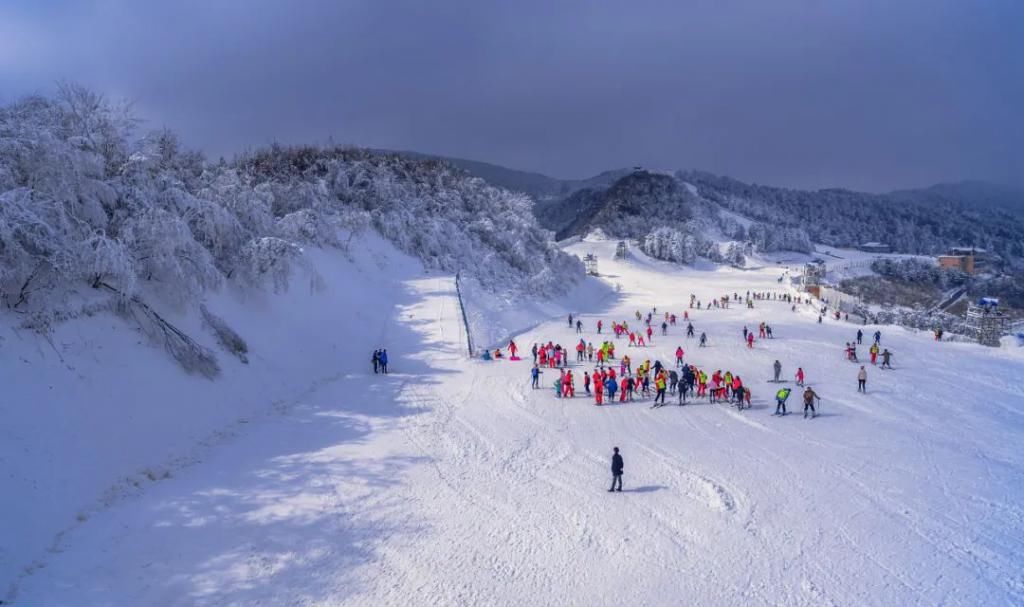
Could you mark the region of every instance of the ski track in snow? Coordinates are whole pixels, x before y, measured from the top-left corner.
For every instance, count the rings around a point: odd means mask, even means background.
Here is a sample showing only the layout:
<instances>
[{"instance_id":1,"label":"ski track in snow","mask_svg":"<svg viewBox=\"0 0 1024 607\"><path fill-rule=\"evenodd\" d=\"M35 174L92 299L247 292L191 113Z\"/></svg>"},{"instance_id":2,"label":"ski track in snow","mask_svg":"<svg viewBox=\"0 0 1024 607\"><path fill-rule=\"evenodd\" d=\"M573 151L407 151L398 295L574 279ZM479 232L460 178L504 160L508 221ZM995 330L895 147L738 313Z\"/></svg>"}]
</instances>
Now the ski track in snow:
<instances>
[{"instance_id":1,"label":"ski track in snow","mask_svg":"<svg viewBox=\"0 0 1024 607\"><path fill-rule=\"evenodd\" d=\"M1024 433L1024 394L1016 381L1022 359L974 346L935 344L925 335L883 326L884 344L895 349L899 369L888 374L869 368L868 394L855 393L857 366L841 360L841 347L857 328L842 322L816 323L816 313L775 302L756 302L754 310L691 311L698 332L707 330L712 347L700 349L686 337L682 313L691 291L704 301L726 293L777 289L778 269L697 271L654 262L634 253L633 261L612 261L613 241L571 244L573 252L596 251L623 291L603 317L606 326L653 306L680 314L679 326L644 350L619 347L638 363L645 357L671 363L676 343L703 369L732 369L753 389L753 409L700 401L651 409L647 401L598 407L581 395L583 365L576 365L578 398L555 400L548 370L538 391L529 388L529 347L548 338L571 346L578 338L562 317L537 324L516 337L524 362L466 360L452 278L428 277L411 284L422 296L394 310L395 323L408 322L425 346L414 351L389 342L397 367L413 369L384 378L349 372L319 384L273 419L253 419L238 436L211 447L212 454L142 494L120 500L64 534L50 560L21 579L15 603L27 605L325 605L490 604L555 605L900 605L1024 603L1024 463L1019 446ZM763 383L777 357L789 377L801 365L822 399L821 416L804 421L799 390L789 399L790 416L774 417L773 385ZM611 446L621 446L626 463L623 494L607 494ZM742 325L754 328L761 319L771 323L777 336L748 350L740 341ZM586 339L596 342L595 315L586 315ZM379 340L394 335L385 324Z\"/></svg>"}]
</instances>

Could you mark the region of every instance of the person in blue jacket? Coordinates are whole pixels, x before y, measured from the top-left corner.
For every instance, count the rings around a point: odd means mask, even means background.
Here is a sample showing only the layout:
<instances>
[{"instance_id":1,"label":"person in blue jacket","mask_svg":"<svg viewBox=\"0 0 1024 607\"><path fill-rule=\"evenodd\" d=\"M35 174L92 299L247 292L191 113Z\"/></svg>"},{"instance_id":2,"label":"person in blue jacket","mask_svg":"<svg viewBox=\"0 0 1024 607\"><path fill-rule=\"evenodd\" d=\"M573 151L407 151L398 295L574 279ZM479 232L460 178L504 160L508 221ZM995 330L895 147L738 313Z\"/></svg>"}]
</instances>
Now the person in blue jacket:
<instances>
[{"instance_id":1,"label":"person in blue jacket","mask_svg":"<svg viewBox=\"0 0 1024 607\"><path fill-rule=\"evenodd\" d=\"M388 362L388 357L386 349L380 349L379 360L382 374L387 374L388 372L387 368Z\"/></svg>"},{"instance_id":2,"label":"person in blue jacket","mask_svg":"<svg viewBox=\"0 0 1024 607\"><path fill-rule=\"evenodd\" d=\"M619 448L614 446L613 451L614 451L611 464L611 471L613 475L613 479L611 487L608 491L611 492L615 491L622 492L622 477L624 466L623 459L619 453Z\"/></svg>"}]
</instances>

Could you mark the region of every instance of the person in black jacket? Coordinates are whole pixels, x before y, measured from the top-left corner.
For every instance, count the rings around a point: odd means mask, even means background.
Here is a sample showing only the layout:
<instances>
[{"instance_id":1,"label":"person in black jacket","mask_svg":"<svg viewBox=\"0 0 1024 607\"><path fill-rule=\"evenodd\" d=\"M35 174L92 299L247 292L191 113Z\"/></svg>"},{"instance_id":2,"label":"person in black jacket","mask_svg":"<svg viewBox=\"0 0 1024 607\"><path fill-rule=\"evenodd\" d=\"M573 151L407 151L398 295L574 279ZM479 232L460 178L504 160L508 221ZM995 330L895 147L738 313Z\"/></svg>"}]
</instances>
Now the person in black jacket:
<instances>
[{"instance_id":1,"label":"person in black jacket","mask_svg":"<svg viewBox=\"0 0 1024 607\"><path fill-rule=\"evenodd\" d=\"M624 465L622 456L619 453L619 448L614 446L614 453L612 457L611 469L613 476L613 480L611 488L608 490L609 492L616 491L622 492L622 477ZM616 487L616 482L618 486Z\"/></svg>"}]
</instances>

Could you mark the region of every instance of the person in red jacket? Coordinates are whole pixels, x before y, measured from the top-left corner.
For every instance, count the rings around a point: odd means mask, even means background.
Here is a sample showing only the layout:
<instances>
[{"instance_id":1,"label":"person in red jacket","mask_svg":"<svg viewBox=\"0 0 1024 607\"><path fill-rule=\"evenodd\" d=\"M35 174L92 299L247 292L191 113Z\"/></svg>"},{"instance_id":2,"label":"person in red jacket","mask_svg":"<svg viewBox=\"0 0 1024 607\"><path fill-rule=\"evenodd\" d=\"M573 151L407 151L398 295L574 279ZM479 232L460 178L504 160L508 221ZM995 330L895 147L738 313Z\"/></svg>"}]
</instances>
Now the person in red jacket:
<instances>
[{"instance_id":1,"label":"person in red jacket","mask_svg":"<svg viewBox=\"0 0 1024 607\"><path fill-rule=\"evenodd\" d=\"M626 376L623 376L620 383L620 393L621 391L619 402L625 402L627 398L632 381L630 377Z\"/></svg>"},{"instance_id":2,"label":"person in red jacket","mask_svg":"<svg viewBox=\"0 0 1024 607\"><path fill-rule=\"evenodd\" d=\"M679 345L675 353L676 357L676 366L680 367L684 365L683 364L684 350Z\"/></svg>"},{"instance_id":3,"label":"person in red jacket","mask_svg":"<svg viewBox=\"0 0 1024 607\"><path fill-rule=\"evenodd\" d=\"M647 335L647 341L652 344L652 340L653 330L649 324L646 331Z\"/></svg>"},{"instance_id":4,"label":"person in red jacket","mask_svg":"<svg viewBox=\"0 0 1024 607\"><path fill-rule=\"evenodd\" d=\"M595 372L594 383L594 389L595 401L596 405L602 405L604 388L603 382L598 380L596 376L599 373Z\"/></svg>"},{"instance_id":5,"label":"person in red jacket","mask_svg":"<svg viewBox=\"0 0 1024 607\"><path fill-rule=\"evenodd\" d=\"M629 335L629 346L635 346L636 344L636 336L634 332L630 332Z\"/></svg>"},{"instance_id":6,"label":"person in red jacket","mask_svg":"<svg viewBox=\"0 0 1024 607\"><path fill-rule=\"evenodd\" d=\"M563 398L574 398L574 383L573 376L571 371L567 371L564 377L562 382L563 394Z\"/></svg>"},{"instance_id":7,"label":"person in red jacket","mask_svg":"<svg viewBox=\"0 0 1024 607\"><path fill-rule=\"evenodd\" d=\"M798 367L795 377L797 386L804 386L804 376L805 378L804 372L802 368Z\"/></svg>"},{"instance_id":8,"label":"person in red jacket","mask_svg":"<svg viewBox=\"0 0 1024 607\"><path fill-rule=\"evenodd\" d=\"M510 355L510 360L518 360L517 354L518 348L514 341L510 340L508 348Z\"/></svg>"},{"instance_id":9,"label":"person in red jacket","mask_svg":"<svg viewBox=\"0 0 1024 607\"><path fill-rule=\"evenodd\" d=\"M754 336L753 332L749 332L747 336L747 347L752 349L754 340Z\"/></svg>"},{"instance_id":10,"label":"person in red jacket","mask_svg":"<svg viewBox=\"0 0 1024 607\"><path fill-rule=\"evenodd\" d=\"M598 319L597 324L597 333L601 335L603 325L603 321Z\"/></svg>"}]
</instances>

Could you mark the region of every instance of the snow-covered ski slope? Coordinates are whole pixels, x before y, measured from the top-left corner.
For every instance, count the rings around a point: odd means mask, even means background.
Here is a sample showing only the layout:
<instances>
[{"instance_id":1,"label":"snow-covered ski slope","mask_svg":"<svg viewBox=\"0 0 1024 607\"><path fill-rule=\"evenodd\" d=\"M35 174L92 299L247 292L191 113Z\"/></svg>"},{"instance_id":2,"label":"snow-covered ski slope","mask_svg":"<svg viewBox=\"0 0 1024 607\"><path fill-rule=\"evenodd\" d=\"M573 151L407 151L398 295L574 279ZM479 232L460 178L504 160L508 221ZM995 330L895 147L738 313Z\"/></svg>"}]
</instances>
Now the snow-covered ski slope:
<instances>
[{"instance_id":1,"label":"snow-covered ski slope","mask_svg":"<svg viewBox=\"0 0 1024 607\"><path fill-rule=\"evenodd\" d=\"M618 353L670 362L680 343L688 360L709 371L732 369L753 391L753 408L745 411L705 403L651 409L648 402L598 407L586 398L555 400L551 389L530 390L527 362L466 361L451 277L401 276L403 299L389 314L393 374L374 377L367 363L339 370L340 376L306 393L281 414L259 419L197 463L94 515L63 536L39 568L19 581L16 605L1016 605L1024 603L1024 398L1021 350L932 341L930 335L882 326L882 345L893 350L895 371L869 370L867 395L855 393L857 366L843 360L842 349L857 327L837 321L816 324L817 315L774 302L692 313L695 328L709 335L710 348L698 349L681 324L643 350L618 345ZM599 254L602 279L622 290L583 311L587 339L597 343L594 321L632 319L635 309L682 312L692 292L704 301L727 293L777 289L777 270L685 269L641 257L614 262L614 242L580 242L570 248ZM789 417L773 417L771 366L777 358L789 378L800 365L822 400L820 417L804 421L794 393ZM523 351L543 339L573 345L578 338L561 315L516 337ZM625 460L625 492L608 494L611 447L620 446ZM764 320L772 325L776 339L741 345L741 331Z\"/></svg>"}]
</instances>

